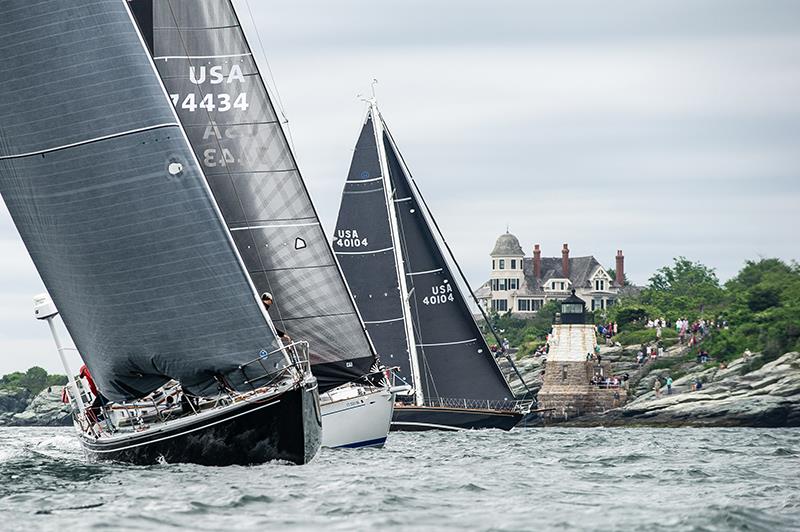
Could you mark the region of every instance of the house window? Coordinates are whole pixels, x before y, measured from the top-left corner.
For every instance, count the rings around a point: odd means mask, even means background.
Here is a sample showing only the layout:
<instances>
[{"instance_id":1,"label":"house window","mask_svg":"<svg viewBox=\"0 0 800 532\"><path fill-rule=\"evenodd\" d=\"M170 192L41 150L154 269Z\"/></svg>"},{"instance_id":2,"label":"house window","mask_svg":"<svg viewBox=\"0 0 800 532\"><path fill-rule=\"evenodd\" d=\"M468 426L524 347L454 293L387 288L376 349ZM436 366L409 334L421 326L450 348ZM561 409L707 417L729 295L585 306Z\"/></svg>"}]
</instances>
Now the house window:
<instances>
[{"instance_id":1,"label":"house window","mask_svg":"<svg viewBox=\"0 0 800 532\"><path fill-rule=\"evenodd\" d=\"M505 269L505 260L503 259L499 259L499 269L501 270Z\"/></svg>"},{"instance_id":2,"label":"house window","mask_svg":"<svg viewBox=\"0 0 800 532\"><path fill-rule=\"evenodd\" d=\"M507 281L509 290L514 290L519 289L519 279L508 279Z\"/></svg>"},{"instance_id":3,"label":"house window","mask_svg":"<svg viewBox=\"0 0 800 532\"><path fill-rule=\"evenodd\" d=\"M605 308L603 299L598 298L596 299L592 299L591 309L593 310L593 311L597 309L601 309Z\"/></svg>"},{"instance_id":4,"label":"house window","mask_svg":"<svg viewBox=\"0 0 800 532\"><path fill-rule=\"evenodd\" d=\"M513 270L516 269L516 259L511 259L511 264L510 268Z\"/></svg>"},{"instance_id":5,"label":"house window","mask_svg":"<svg viewBox=\"0 0 800 532\"><path fill-rule=\"evenodd\" d=\"M520 299L516 302L518 303L517 308L518 311L527 312L531 311L531 300L527 299Z\"/></svg>"},{"instance_id":6,"label":"house window","mask_svg":"<svg viewBox=\"0 0 800 532\"><path fill-rule=\"evenodd\" d=\"M551 287L552 290L555 290L556 288L556 282L552 282Z\"/></svg>"},{"instance_id":7,"label":"house window","mask_svg":"<svg viewBox=\"0 0 800 532\"><path fill-rule=\"evenodd\" d=\"M535 299L536 300L532 300L532 306L531 311L536 311L540 310L543 304L543 300Z\"/></svg>"},{"instance_id":8,"label":"house window","mask_svg":"<svg viewBox=\"0 0 800 532\"><path fill-rule=\"evenodd\" d=\"M499 312L506 312L508 309L508 303L506 299L492 299L492 310Z\"/></svg>"},{"instance_id":9,"label":"house window","mask_svg":"<svg viewBox=\"0 0 800 532\"><path fill-rule=\"evenodd\" d=\"M492 269L495 270L496 268L496 261L494 260L492 260Z\"/></svg>"},{"instance_id":10,"label":"house window","mask_svg":"<svg viewBox=\"0 0 800 532\"><path fill-rule=\"evenodd\" d=\"M560 286L561 291L564 291L565 289L565 284L566 283L562 282L561 281Z\"/></svg>"},{"instance_id":11,"label":"house window","mask_svg":"<svg viewBox=\"0 0 800 532\"><path fill-rule=\"evenodd\" d=\"M605 280L599 279L595 281L595 290L598 291L604 291L605 289Z\"/></svg>"}]
</instances>

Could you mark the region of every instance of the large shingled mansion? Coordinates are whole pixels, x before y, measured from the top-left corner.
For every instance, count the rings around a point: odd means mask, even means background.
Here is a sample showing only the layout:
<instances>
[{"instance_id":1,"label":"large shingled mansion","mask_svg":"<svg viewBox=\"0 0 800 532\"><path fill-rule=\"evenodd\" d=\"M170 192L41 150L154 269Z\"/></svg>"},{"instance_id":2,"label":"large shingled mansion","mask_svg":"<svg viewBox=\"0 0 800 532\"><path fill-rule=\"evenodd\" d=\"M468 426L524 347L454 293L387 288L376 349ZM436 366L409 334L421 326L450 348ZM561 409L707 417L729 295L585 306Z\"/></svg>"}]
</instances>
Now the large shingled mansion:
<instances>
[{"instance_id":1,"label":"large shingled mansion","mask_svg":"<svg viewBox=\"0 0 800 532\"><path fill-rule=\"evenodd\" d=\"M539 243L534 246L532 257L526 257L517 237L507 232L499 237L491 253L492 268L490 280L484 283L475 293L485 310L492 310L501 313L509 312L520 317L530 316L548 301L566 299L574 289L577 296L584 300L588 309L597 310L613 305L624 283L624 258L621 250L617 250L615 275L613 279L594 256L570 257L568 245L564 244L560 257L542 257Z\"/></svg>"}]
</instances>

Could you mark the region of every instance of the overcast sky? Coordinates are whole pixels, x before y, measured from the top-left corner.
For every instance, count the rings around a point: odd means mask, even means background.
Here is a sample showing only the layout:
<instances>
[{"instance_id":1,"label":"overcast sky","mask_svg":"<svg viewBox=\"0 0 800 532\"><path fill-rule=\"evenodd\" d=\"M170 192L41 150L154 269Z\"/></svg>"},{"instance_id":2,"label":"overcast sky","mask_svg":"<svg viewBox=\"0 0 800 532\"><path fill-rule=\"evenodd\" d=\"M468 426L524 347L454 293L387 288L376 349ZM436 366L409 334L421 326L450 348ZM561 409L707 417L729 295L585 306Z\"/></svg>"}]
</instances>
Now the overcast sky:
<instances>
[{"instance_id":1,"label":"overcast sky","mask_svg":"<svg viewBox=\"0 0 800 532\"><path fill-rule=\"evenodd\" d=\"M616 249L624 249L629 279L644 284L652 272L681 254L716 268L723 281L735 273L749 257L800 258L800 74L800 3L793 1L692 0L652 1L433 1L286 1L248 0L289 122L300 165L327 230L334 227L342 187L365 108L355 94L368 92L371 79L376 77L380 107L411 169L474 287L486 279L493 240L509 226L529 256L533 243L541 243L545 256L556 256L565 241L575 255L594 255L609 268ZM0 211L0 374L38 364L52 371L60 369L46 326L32 319L31 296L44 289L4 207ZM239 0L240 14L249 27L247 3ZM250 38L261 56L258 39Z\"/></svg>"}]
</instances>

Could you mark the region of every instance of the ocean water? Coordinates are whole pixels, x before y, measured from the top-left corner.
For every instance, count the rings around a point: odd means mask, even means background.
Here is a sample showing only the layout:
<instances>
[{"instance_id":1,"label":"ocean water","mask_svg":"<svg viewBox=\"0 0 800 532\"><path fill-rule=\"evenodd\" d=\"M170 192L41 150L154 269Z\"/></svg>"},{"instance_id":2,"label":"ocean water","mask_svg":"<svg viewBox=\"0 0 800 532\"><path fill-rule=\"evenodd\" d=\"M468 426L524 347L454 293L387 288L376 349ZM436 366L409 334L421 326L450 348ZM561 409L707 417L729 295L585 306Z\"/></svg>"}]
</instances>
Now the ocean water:
<instances>
[{"instance_id":1,"label":"ocean water","mask_svg":"<svg viewBox=\"0 0 800 532\"><path fill-rule=\"evenodd\" d=\"M800 429L524 429L505 433L497 431L393 433L385 449L323 450L312 463L303 467L274 463L253 467L212 468L181 464L166 464L148 467L86 463L71 428L1 428L0 433L0 530L221 530L566 530L800 530Z\"/></svg>"}]
</instances>

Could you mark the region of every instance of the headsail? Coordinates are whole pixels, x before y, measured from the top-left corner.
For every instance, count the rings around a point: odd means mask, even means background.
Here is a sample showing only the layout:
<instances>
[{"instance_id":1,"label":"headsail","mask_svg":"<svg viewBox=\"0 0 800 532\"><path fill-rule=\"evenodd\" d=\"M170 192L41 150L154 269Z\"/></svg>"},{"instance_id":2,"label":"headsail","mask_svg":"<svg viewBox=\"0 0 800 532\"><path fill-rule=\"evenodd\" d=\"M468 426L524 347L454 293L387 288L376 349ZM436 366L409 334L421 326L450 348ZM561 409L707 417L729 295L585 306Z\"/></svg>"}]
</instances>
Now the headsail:
<instances>
[{"instance_id":1,"label":"headsail","mask_svg":"<svg viewBox=\"0 0 800 532\"><path fill-rule=\"evenodd\" d=\"M415 333L416 347L425 398L460 398L480 400L513 400L514 396L501 370L495 361L460 289L453 273L426 218L415 189L410 181L393 140L384 124L384 143L394 197L406 277L409 289L409 301Z\"/></svg>"},{"instance_id":2,"label":"headsail","mask_svg":"<svg viewBox=\"0 0 800 532\"><path fill-rule=\"evenodd\" d=\"M368 112L357 143L343 193L333 241L333 246L375 347L381 355L385 364L399 367L399 374L408 384L414 384L411 366L403 305L397 272L387 199L378 151L372 113Z\"/></svg>"},{"instance_id":3,"label":"headsail","mask_svg":"<svg viewBox=\"0 0 800 532\"><path fill-rule=\"evenodd\" d=\"M309 341L314 372L323 391L364 376L375 362L375 355L325 235L232 4L229 0L133 0L134 10L150 42L156 64L250 274L258 290L272 292L275 304L271 310L273 321L293 337Z\"/></svg>"},{"instance_id":4,"label":"headsail","mask_svg":"<svg viewBox=\"0 0 800 532\"><path fill-rule=\"evenodd\" d=\"M243 389L245 378L237 367L278 346L218 213L206 183L123 2L104 0L46 0L33 3L23 0L5 0L0 21L0 90L6 96L0 100L0 190L25 244L76 345L88 365L101 392L113 401L144 396L171 378L179 380L188 392L201 395L216 392L215 376L221 376L233 387Z\"/></svg>"}]
</instances>

